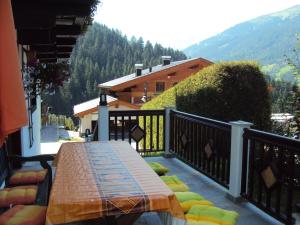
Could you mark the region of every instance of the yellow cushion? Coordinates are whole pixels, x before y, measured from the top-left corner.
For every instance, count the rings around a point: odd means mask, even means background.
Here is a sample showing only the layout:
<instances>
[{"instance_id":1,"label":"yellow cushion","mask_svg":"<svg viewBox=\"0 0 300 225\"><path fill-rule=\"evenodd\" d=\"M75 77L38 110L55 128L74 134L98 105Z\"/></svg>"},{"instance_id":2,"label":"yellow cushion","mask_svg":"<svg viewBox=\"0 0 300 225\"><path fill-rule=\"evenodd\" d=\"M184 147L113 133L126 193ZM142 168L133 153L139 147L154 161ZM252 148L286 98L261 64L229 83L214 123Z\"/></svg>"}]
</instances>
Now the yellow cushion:
<instances>
[{"instance_id":1,"label":"yellow cushion","mask_svg":"<svg viewBox=\"0 0 300 225\"><path fill-rule=\"evenodd\" d=\"M18 187L6 188L0 190L0 208L3 207L10 207L11 205L24 204L32 204L35 202L37 193L37 186L16 186Z\"/></svg>"},{"instance_id":2,"label":"yellow cushion","mask_svg":"<svg viewBox=\"0 0 300 225\"><path fill-rule=\"evenodd\" d=\"M187 221L186 225L217 225L219 224L215 223L208 221L201 221L187 220Z\"/></svg>"},{"instance_id":3,"label":"yellow cushion","mask_svg":"<svg viewBox=\"0 0 300 225\"><path fill-rule=\"evenodd\" d=\"M175 175L171 176L161 176L161 178L168 186L172 191L177 192L185 192L189 191L189 187Z\"/></svg>"},{"instance_id":4,"label":"yellow cushion","mask_svg":"<svg viewBox=\"0 0 300 225\"><path fill-rule=\"evenodd\" d=\"M180 203L185 201L192 200L204 200L204 197L196 193L192 192L175 192L176 197L179 201Z\"/></svg>"},{"instance_id":5,"label":"yellow cushion","mask_svg":"<svg viewBox=\"0 0 300 225\"><path fill-rule=\"evenodd\" d=\"M155 162L148 162L148 165L160 176L164 175L169 172L169 169L162 165L162 164Z\"/></svg>"},{"instance_id":6,"label":"yellow cushion","mask_svg":"<svg viewBox=\"0 0 300 225\"><path fill-rule=\"evenodd\" d=\"M7 211L1 215L0 216L0 225L45 225L46 209L48 209L44 206L30 205L31 206L17 205Z\"/></svg>"},{"instance_id":7,"label":"yellow cushion","mask_svg":"<svg viewBox=\"0 0 300 225\"><path fill-rule=\"evenodd\" d=\"M47 173L47 169L42 169L44 170L21 170L17 171L10 177L9 182L8 180L9 185L13 185L32 184L36 184L41 182L44 180Z\"/></svg>"},{"instance_id":8,"label":"yellow cushion","mask_svg":"<svg viewBox=\"0 0 300 225\"><path fill-rule=\"evenodd\" d=\"M226 210L212 206L198 205L193 205L186 215L186 219L188 220L199 221L207 221L218 224L219 225L236 225L238 217L238 213L231 211Z\"/></svg>"},{"instance_id":9,"label":"yellow cushion","mask_svg":"<svg viewBox=\"0 0 300 225\"><path fill-rule=\"evenodd\" d=\"M204 205L213 206L213 203L207 200L187 200L189 201L185 201L181 203L180 204L184 212L185 213L189 211L192 206L197 205Z\"/></svg>"}]
</instances>

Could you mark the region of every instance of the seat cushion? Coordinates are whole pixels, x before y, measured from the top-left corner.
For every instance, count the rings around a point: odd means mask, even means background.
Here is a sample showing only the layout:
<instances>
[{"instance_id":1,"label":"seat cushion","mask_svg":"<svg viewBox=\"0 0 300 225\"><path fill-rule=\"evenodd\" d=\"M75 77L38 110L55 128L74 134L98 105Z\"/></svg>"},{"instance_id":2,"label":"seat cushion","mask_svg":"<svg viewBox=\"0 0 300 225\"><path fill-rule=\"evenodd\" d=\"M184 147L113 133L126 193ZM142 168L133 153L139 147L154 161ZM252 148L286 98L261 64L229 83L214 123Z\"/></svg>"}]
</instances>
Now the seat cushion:
<instances>
[{"instance_id":1,"label":"seat cushion","mask_svg":"<svg viewBox=\"0 0 300 225\"><path fill-rule=\"evenodd\" d=\"M19 170L15 172L14 173L9 179L8 183L13 186L14 185L32 184L36 184L41 182L44 180L47 173L47 169L44 169L40 170Z\"/></svg>"},{"instance_id":2,"label":"seat cushion","mask_svg":"<svg viewBox=\"0 0 300 225\"><path fill-rule=\"evenodd\" d=\"M190 221L208 221L212 223L215 223L219 225L237 225L238 213L231 211L226 210L212 206L196 205L191 207L191 208L186 215L186 219Z\"/></svg>"},{"instance_id":3,"label":"seat cushion","mask_svg":"<svg viewBox=\"0 0 300 225\"><path fill-rule=\"evenodd\" d=\"M44 206L31 205L27 206L21 205L17 205L7 211L1 215L0 216L0 225L44 225L45 221L46 213L46 207Z\"/></svg>"},{"instance_id":4,"label":"seat cushion","mask_svg":"<svg viewBox=\"0 0 300 225\"><path fill-rule=\"evenodd\" d=\"M207 200L187 200L189 201L185 201L181 203L180 204L181 208L183 209L184 213L186 213L190 210L192 206L197 205L204 205L213 206L213 203Z\"/></svg>"},{"instance_id":5,"label":"seat cushion","mask_svg":"<svg viewBox=\"0 0 300 225\"><path fill-rule=\"evenodd\" d=\"M204 197L196 193L192 192L175 192L176 197L180 203L190 200L204 200Z\"/></svg>"},{"instance_id":6,"label":"seat cushion","mask_svg":"<svg viewBox=\"0 0 300 225\"><path fill-rule=\"evenodd\" d=\"M185 192L189 191L189 187L175 175L171 176L161 176L161 178L167 185L172 191L177 192Z\"/></svg>"},{"instance_id":7,"label":"seat cushion","mask_svg":"<svg viewBox=\"0 0 300 225\"><path fill-rule=\"evenodd\" d=\"M160 176L164 175L169 172L169 169L162 165L162 164L155 162L148 162L149 166Z\"/></svg>"},{"instance_id":8,"label":"seat cushion","mask_svg":"<svg viewBox=\"0 0 300 225\"><path fill-rule=\"evenodd\" d=\"M32 204L35 202L37 193L37 186L16 186L18 187L6 188L0 190L0 208L4 208L9 207L12 205L25 204Z\"/></svg>"},{"instance_id":9,"label":"seat cushion","mask_svg":"<svg viewBox=\"0 0 300 225\"><path fill-rule=\"evenodd\" d=\"M187 220L187 221L186 225L217 225L219 224L215 223L208 221L201 221Z\"/></svg>"}]
</instances>

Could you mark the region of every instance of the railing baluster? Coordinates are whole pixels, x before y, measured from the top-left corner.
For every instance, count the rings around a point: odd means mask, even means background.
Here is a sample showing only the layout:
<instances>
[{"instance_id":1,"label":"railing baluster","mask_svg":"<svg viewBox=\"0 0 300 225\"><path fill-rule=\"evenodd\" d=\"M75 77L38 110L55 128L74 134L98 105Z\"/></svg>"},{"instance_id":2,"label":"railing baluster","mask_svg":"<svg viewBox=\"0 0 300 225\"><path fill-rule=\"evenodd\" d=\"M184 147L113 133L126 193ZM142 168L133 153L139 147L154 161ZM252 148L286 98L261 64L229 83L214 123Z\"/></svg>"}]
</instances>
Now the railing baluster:
<instances>
[{"instance_id":1,"label":"railing baluster","mask_svg":"<svg viewBox=\"0 0 300 225\"><path fill-rule=\"evenodd\" d=\"M159 144L160 129L159 128L159 115L157 115L156 124L156 131L157 129L156 138L156 147L157 145L156 149L159 150L160 149Z\"/></svg>"},{"instance_id":2,"label":"railing baluster","mask_svg":"<svg viewBox=\"0 0 300 225\"><path fill-rule=\"evenodd\" d=\"M124 141L125 136L124 133L124 116L123 114L121 118L122 122L122 140Z\"/></svg>"},{"instance_id":3,"label":"railing baluster","mask_svg":"<svg viewBox=\"0 0 300 225\"><path fill-rule=\"evenodd\" d=\"M264 147L263 143L259 142L258 143L258 147L260 156L259 159L258 165L256 166L255 167L258 173L260 173L260 171L262 171L264 163ZM262 178L261 176L257 176L258 178L258 197L257 202L260 204L262 204L262 199L263 183Z\"/></svg>"},{"instance_id":4,"label":"railing baluster","mask_svg":"<svg viewBox=\"0 0 300 225\"><path fill-rule=\"evenodd\" d=\"M145 134L144 136L143 149L144 147L143 151L146 152L146 140L147 134L146 119L146 115L144 115L143 118L143 125Z\"/></svg>"},{"instance_id":5,"label":"railing baluster","mask_svg":"<svg viewBox=\"0 0 300 225\"><path fill-rule=\"evenodd\" d=\"M115 134L115 140L118 140L118 136L116 135L118 135L118 131L117 120L117 116L115 116L114 119L114 125L115 131L114 129L115 133L114 136Z\"/></svg>"},{"instance_id":6,"label":"railing baluster","mask_svg":"<svg viewBox=\"0 0 300 225\"><path fill-rule=\"evenodd\" d=\"M294 150L289 151L289 152L288 169L288 175L289 173L288 182L288 188L286 204L286 215L288 223L293 221L292 212L293 203L294 187L295 168L295 154Z\"/></svg>"},{"instance_id":7,"label":"railing baluster","mask_svg":"<svg viewBox=\"0 0 300 225\"><path fill-rule=\"evenodd\" d=\"M131 132L132 126L131 115L129 115L128 118L129 121L128 126L128 130L129 142L131 145L132 140L131 139Z\"/></svg>"},{"instance_id":8,"label":"railing baluster","mask_svg":"<svg viewBox=\"0 0 300 225\"><path fill-rule=\"evenodd\" d=\"M150 152L154 151L153 150L152 146L153 144L153 117L154 116L150 115Z\"/></svg>"},{"instance_id":9,"label":"railing baluster","mask_svg":"<svg viewBox=\"0 0 300 225\"><path fill-rule=\"evenodd\" d=\"M220 159L221 149L225 146L221 145L223 144L221 139L220 138L220 132L221 131L217 130L215 132L215 138L216 150L215 148L216 152L216 178L219 179L220 179Z\"/></svg>"},{"instance_id":10,"label":"railing baluster","mask_svg":"<svg viewBox=\"0 0 300 225\"><path fill-rule=\"evenodd\" d=\"M282 194L281 190L282 184L284 182L280 182L277 187L276 196L276 213L279 214L280 214L281 202L281 194ZM278 152L278 158L279 164L278 162L278 167L281 168L283 167L283 149L280 149L279 147Z\"/></svg>"},{"instance_id":11,"label":"railing baluster","mask_svg":"<svg viewBox=\"0 0 300 225\"><path fill-rule=\"evenodd\" d=\"M251 200L253 197L254 180L254 171L255 155L255 141L253 140L251 140L250 144L249 161L249 172L248 195L250 196L248 196Z\"/></svg>"},{"instance_id":12,"label":"railing baluster","mask_svg":"<svg viewBox=\"0 0 300 225\"><path fill-rule=\"evenodd\" d=\"M139 142L136 142L136 151L139 152ZM140 116L136 115L136 123L139 124L139 117Z\"/></svg>"}]
</instances>

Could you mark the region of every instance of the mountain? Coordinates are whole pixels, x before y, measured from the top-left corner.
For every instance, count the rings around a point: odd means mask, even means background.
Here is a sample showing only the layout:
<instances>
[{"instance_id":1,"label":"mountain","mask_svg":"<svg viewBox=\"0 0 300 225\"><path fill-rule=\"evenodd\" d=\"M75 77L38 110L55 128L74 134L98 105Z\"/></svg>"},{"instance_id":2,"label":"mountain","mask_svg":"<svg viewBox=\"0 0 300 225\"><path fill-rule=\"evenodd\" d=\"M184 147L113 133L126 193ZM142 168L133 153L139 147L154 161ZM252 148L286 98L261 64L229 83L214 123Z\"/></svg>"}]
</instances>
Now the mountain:
<instances>
[{"instance_id":1,"label":"mountain","mask_svg":"<svg viewBox=\"0 0 300 225\"><path fill-rule=\"evenodd\" d=\"M70 69L71 77L70 81L61 88L52 96L43 96L47 105L52 106L53 113L67 115L69 116L73 114L73 105L95 98L99 95L99 88L97 88L97 84L134 72L134 64L139 63L143 63L145 68L156 65L161 63L161 56L166 55L170 55L174 61L186 59L185 53L169 48L165 48L159 44L152 45L148 40L145 44L143 39L132 37L130 40L119 31L107 27L97 23L95 23L89 27L84 36L78 38L76 45L73 50L70 60Z\"/></svg>"},{"instance_id":2,"label":"mountain","mask_svg":"<svg viewBox=\"0 0 300 225\"><path fill-rule=\"evenodd\" d=\"M295 35L300 33L300 5L297 5L288 9L275 13L259 17L252 20L241 23L234 26L217 35L200 42L183 50L185 54L190 57L203 57L213 61L234 60L241 60L248 59L257 61L264 65L263 69L267 72L272 74L275 76L283 76L288 73L290 69L286 67L284 55L291 55L293 47L295 47L296 39ZM288 76L286 79L290 79Z\"/></svg>"}]
</instances>

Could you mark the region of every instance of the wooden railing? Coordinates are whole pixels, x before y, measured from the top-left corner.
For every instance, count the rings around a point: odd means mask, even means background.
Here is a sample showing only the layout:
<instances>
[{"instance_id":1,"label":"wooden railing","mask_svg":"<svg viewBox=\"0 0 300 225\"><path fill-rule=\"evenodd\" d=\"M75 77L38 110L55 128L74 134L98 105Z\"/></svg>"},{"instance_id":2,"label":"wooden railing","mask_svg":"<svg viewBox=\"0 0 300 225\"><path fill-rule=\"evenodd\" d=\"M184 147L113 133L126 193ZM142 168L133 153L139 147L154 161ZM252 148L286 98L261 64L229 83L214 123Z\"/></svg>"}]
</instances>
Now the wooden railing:
<instances>
[{"instance_id":1,"label":"wooden railing","mask_svg":"<svg viewBox=\"0 0 300 225\"><path fill-rule=\"evenodd\" d=\"M170 117L170 149L177 157L197 170L211 178L228 189L230 172L230 152L231 126L227 123L222 122L194 115L172 110Z\"/></svg>"},{"instance_id":2,"label":"wooden railing","mask_svg":"<svg viewBox=\"0 0 300 225\"><path fill-rule=\"evenodd\" d=\"M292 214L295 209L295 204L300 202L300 197L300 142L296 140L273 134L251 129L245 129L243 137L244 138L243 149L243 159L242 184L241 193L243 197L259 208L275 218L288 225L293 224L295 222ZM298 202L294 202L296 198Z\"/></svg>"},{"instance_id":3,"label":"wooden railing","mask_svg":"<svg viewBox=\"0 0 300 225\"><path fill-rule=\"evenodd\" d=\"M125 111L109 111L109 140L126 140L135 147L137 151L146 155L152 153L163 152L165 149L165 135L164 131L165 125L165 110L129 110Z\"/></svg>"}]
</instances>

